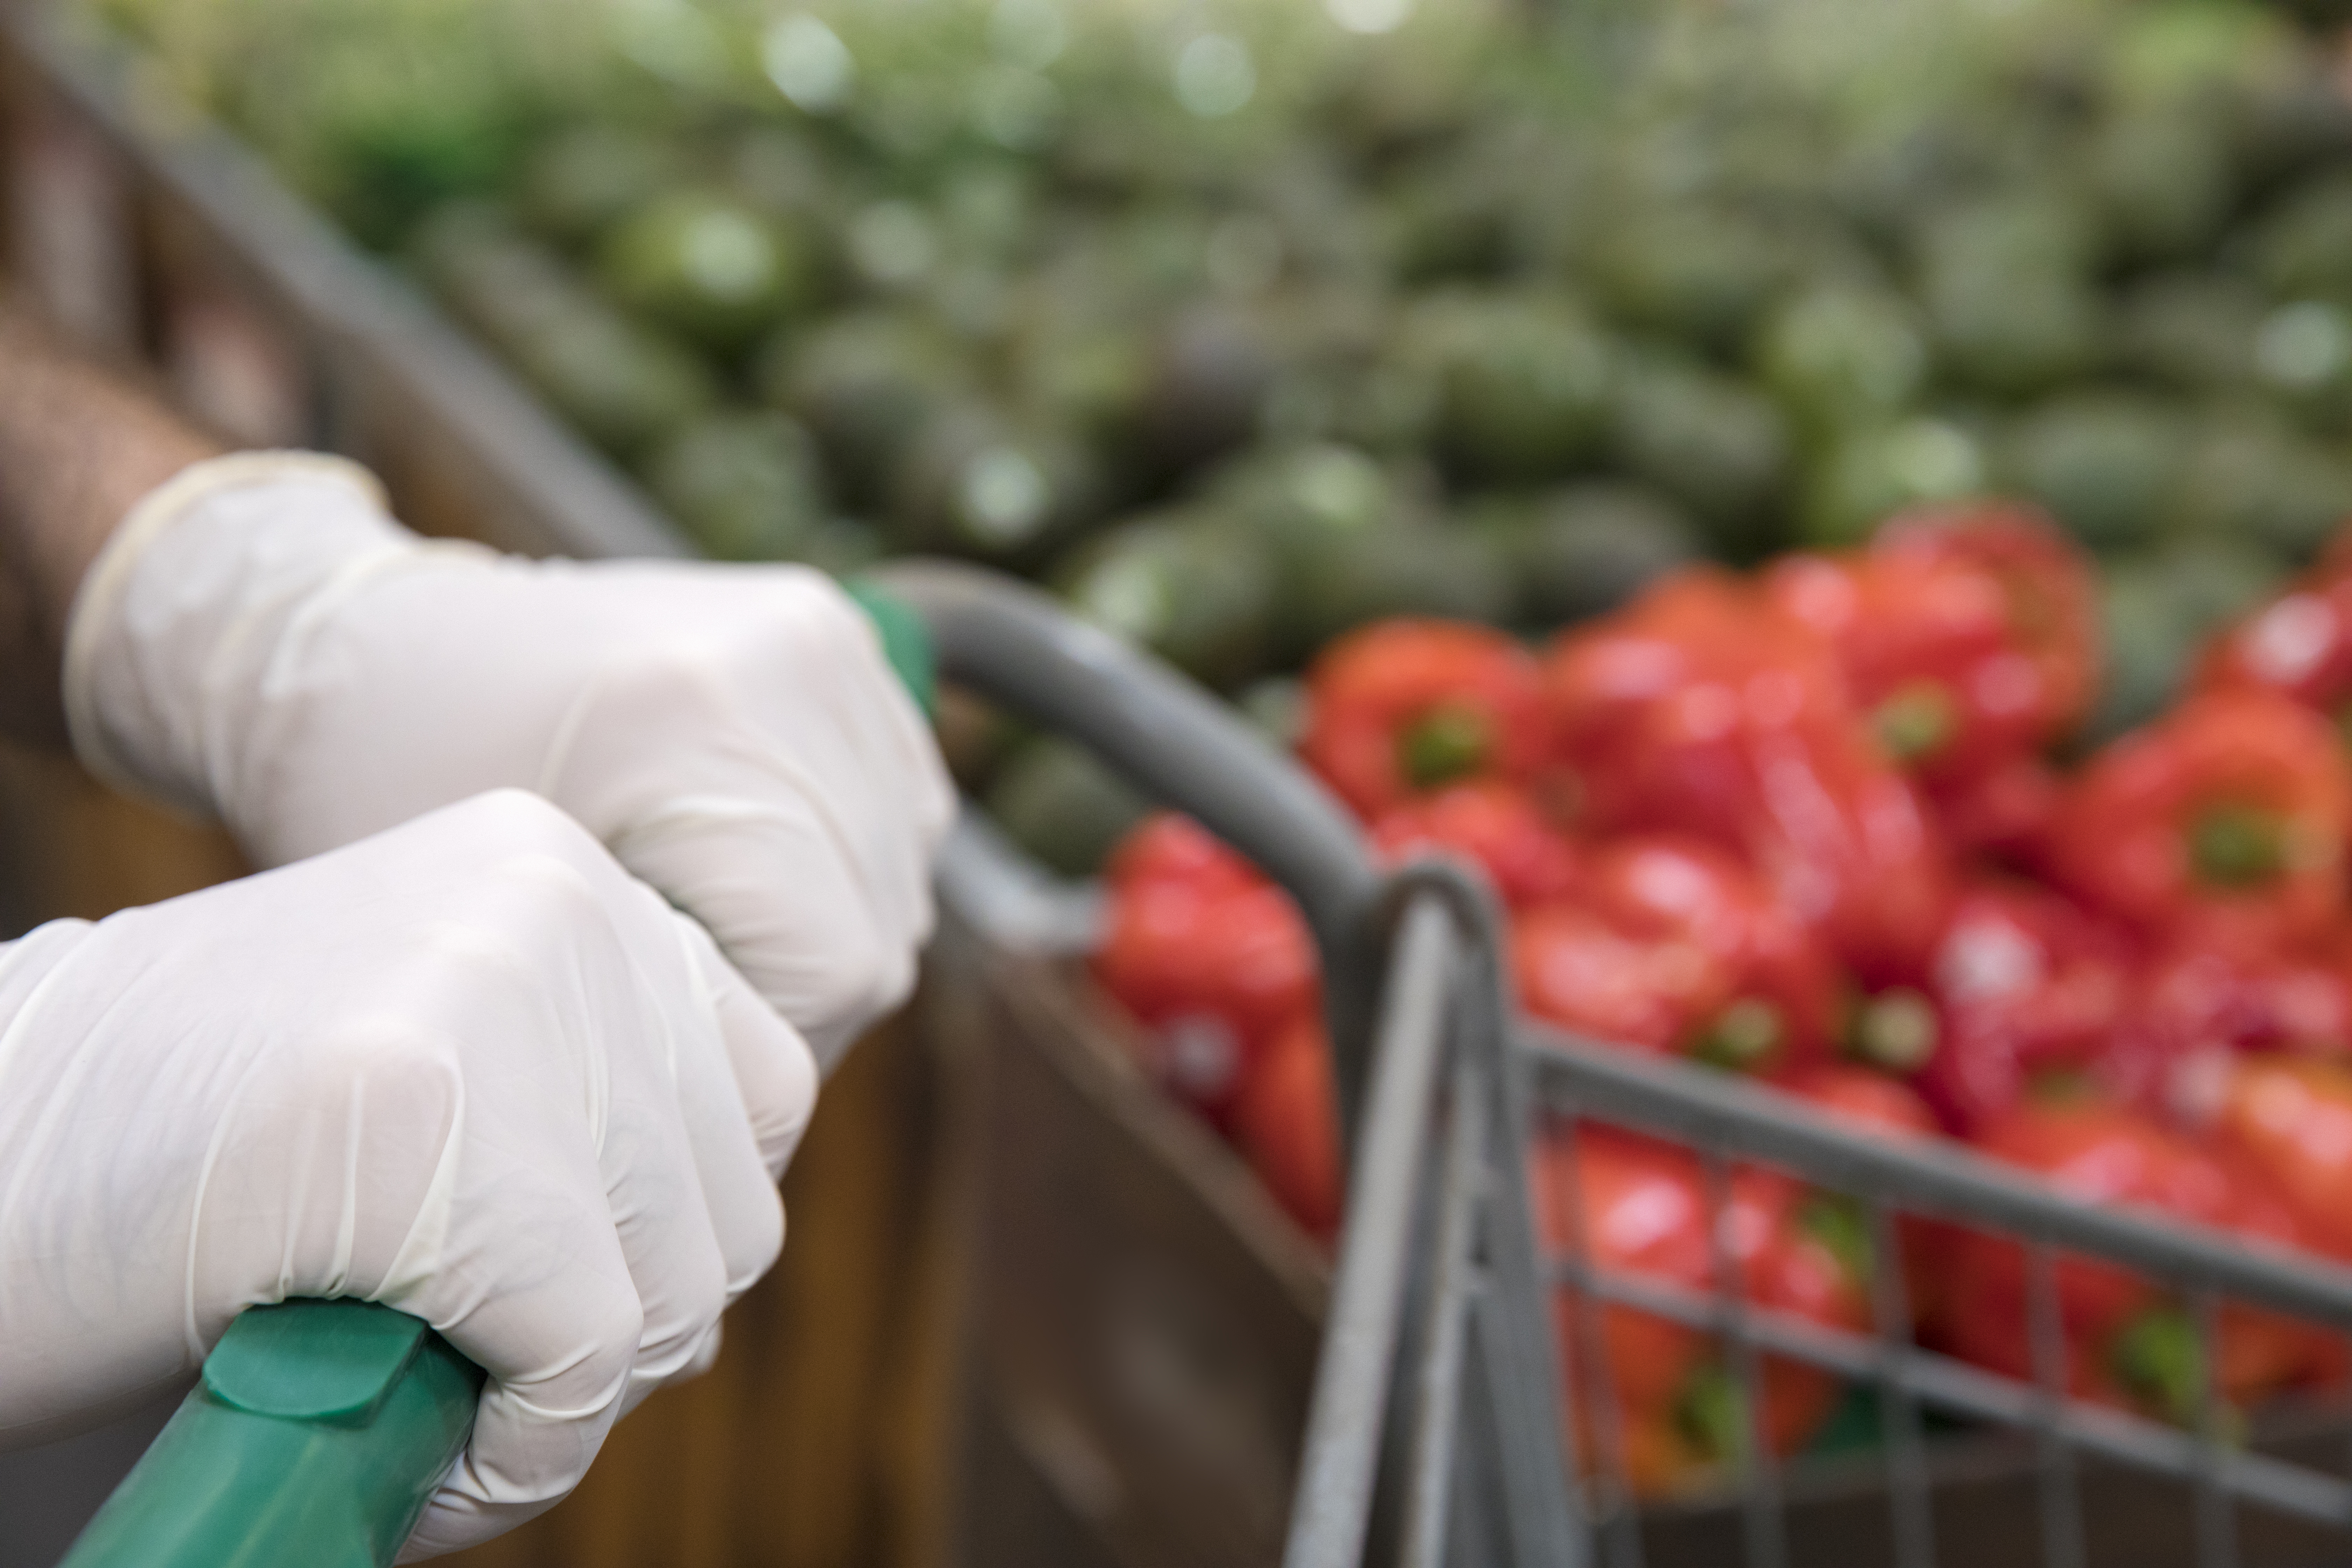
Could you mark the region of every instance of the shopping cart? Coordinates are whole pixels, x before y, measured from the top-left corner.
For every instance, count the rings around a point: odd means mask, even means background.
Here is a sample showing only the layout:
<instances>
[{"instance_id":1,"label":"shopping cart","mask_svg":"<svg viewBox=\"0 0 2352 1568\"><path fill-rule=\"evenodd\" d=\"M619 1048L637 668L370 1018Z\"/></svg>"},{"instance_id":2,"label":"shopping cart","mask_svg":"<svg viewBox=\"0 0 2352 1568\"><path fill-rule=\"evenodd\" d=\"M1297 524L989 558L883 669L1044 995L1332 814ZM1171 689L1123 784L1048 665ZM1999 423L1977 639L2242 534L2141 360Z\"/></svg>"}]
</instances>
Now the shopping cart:
<instances>
[{"instance_id":1,"label":"shopping cart","mask_svg":"<svg viewBox=\"0 0 2352 1568\"><path fill-rule=\"evenodd\" d=\"M2233 1431L2212 1380L2222 1304L2247 1303L2352 1331L2352 1270L2073 1201L1958 1151L1874 1138L1763 1089L1528 1026L1507 1005L1495 910L1477 879L1443 860L1378 872L1331 798L1202 691L1024 588L967 567L912 563L882 573L884 626L903 669L948 679L1089 745L1137 784L1234 842L1294 892L1322 949L1338 1081L1351 1142L1349 1207L1285 1556L1287 1566L1640 1563L1666 1516L1634 1505L1602 1357L1577 1355L1591 1383L1564 1384L1555 1325L1590 1335L1610 1304L1700 1329L1725 1344L1748 1429L1714 1512L1737 1521L1736 1542L1685 1532L1683 1550L1759 1566L1824 1560L1823 1542L1790 1539L1787 1478L1759 1430L1767 1357L1818 1367L1873 1396L1880 1439L1836 1519L1841 1560L1927 1565L1956 1534L1976 1544L1945 1559L2232 1563L2352 1559L2352 1447L2337 1412L2315 1411L2279 1444ZM386 1563L465 1439L479 1374L415 1320L360 1302L293 1302L242 1315L206 1363L200 1385L76 1546L68 1566ZM1538 1117L1570 1139L1580 1122L1630 1127L1696 1150L1714 1201L1718 1289L1694 1291L1541 1247L1526 1172ZM1873 1240L1875 1334L1844 1332L1749 1305L1733 1280L1722 1222L1735 1170L1752 1162L1858 1200ZM2163 1282L2187 1303L2206 1369L2198 1420L2179 1429L2069 1396L2056 1268L2062 1253L2105 1258ZM1913 1214L2014 1237L2026 1248L2034 1380L2003 1378L1916 1345L1898 1259ZM1993 1438L1991 1468L1953 1468L1929 1423L1952 1416ZM2085 1529L2084 1489L2101 1489L2124 1532Z\"/></svg>"}]
</instances>

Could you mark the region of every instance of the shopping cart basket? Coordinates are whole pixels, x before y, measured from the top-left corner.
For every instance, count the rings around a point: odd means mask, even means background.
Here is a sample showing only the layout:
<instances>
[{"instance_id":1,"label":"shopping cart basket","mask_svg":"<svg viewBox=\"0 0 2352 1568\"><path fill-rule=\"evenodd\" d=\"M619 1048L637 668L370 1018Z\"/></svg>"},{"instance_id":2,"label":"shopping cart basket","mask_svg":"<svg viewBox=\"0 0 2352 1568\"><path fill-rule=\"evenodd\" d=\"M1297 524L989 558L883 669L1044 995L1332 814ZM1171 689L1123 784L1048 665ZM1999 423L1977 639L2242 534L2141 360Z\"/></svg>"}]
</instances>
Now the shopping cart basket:
<instances>
[{"instance_id":1,"label":"shopping cart basket","mask_svg":"<svg viewBox=\"0 0 2352 1568\"><path fill-rule=\"evenodd\" d=\"M1764 1566L1818 1557L1817 1544L1790 1545L1781 1472L1758 1431L1768 1356L1818 1368L1873 1394L1882 1439L1864 1490L1882 1520L1842 1542L1850 1561L1937 1562L1940 1486L1994 1513L1972 1531L1987 1552L2071 1566L2108 1551L2134 1562L2341 1561L2352 1556L2352 1445L2326 1414L2280 1452L2232 1431L2211 1380L2222 1303L2245 1303L2352 1331L2352 1270L2079 1203L1958 1151L1871 1137L1763 1089L1528 1026L1510 1016L1493 907L1476 879L1441 860L1376 872L1353 826L1326 794L1203 692L1024 588L967 567L914 563L884 572L898 654L1089 745L1139 784L1234 842L1294 892L1323 951L1337 1076L1353 1145L1348 1212L1285 1558L1287 1565L1640 1563L1656 1531L1631 1499L1602 1357L1579 1356L1588 1384L1563 1384L1555 1322L1589 1333L1606 1304L1622 1305L1707 1332L1726 1345L1748 1429L1726 1491L1744 1561ZM478 1375L413 1319L358 1303L290 1303L242 1316L207 1363L202 1384L68 1558L69 1568L103 1563L360 1563L387 1561L465 1437ZM1715 1203L1718 1290L1687 1290L1541 1248L1526 1172L1536 1119L1631 1127L1696 1150ZM1734 1288L1722 1218L1734 1170L1752 1162L1859 1199L1875 1247L1874 1335L1844 1332L1750 1306ZM2200 1419L2182 1430L2068 1396L2056 1270L2061 1253L2102 1258L2162 1281L2187 1303L2207 1368ZM2034 1380L2000 1377L1917 1346L1897 1259L1909 1214L2014 1237L2027 1251ZM1989 1493L1937 1464L1928 1425L1939 1416L2018 1435L2032 1461ZM2124 1540L2086 1533L2080 1492L2136 1475Z\"/></svg>"}]
</instances>

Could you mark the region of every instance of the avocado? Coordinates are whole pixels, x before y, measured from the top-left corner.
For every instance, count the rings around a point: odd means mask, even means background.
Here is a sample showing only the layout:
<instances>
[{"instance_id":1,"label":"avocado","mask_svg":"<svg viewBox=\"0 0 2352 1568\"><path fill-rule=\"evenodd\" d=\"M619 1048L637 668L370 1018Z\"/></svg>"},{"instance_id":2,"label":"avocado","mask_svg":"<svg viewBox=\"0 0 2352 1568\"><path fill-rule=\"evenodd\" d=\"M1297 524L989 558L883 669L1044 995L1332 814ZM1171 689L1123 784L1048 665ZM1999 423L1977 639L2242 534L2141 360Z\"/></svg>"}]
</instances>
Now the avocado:
<instances>
[{"instance_id":1,"label":"avocado","mask_svg":"<svg viewBox=\"0 0 2352 1568\"><path fill-rule=\"evenodd\" d=\"M2274 557L2241 541L2217 538L2187 541L2109 562L2099 581L2102 640L2105 654L2101 693L2084 733L2086 742L2102 742L2157 716L2174 700L2200 644L2276 590L2284 575Z\"/></svg>"},{"instance_id":2,"label":"avocado","mask_svg":"<svg viewBox=\"0 0 2352 1568\"><path fill-rule=\"evenodd\" d=\"M2257 274L2273 300L2284 301L2314 298L2352 306L2352 169L2326 173L2286 192L2257 221L2252 241Z\"/></svg>"},{"instance_id":3,"label":"avocado","mask_svg":"<svg viewBox=\"0 0 2352 1568\"><path fill-rule=\"evenodd\" d=\"M1981 439L1963 424L1945 417L1920 415L1882 426L1850 429L1809 462L1800 501L1800 535L1805 542L1821 547L1843 547L1864 542L1888 516L1914 504L1955 499L1981 489L1988 475Z\"/></svg>"},{"instance_id":4,"label":"avocado","mask_svg":"<svg viewBox=\"0 0 2352 1568\"><path fill-rule=\"evenodd\" d=\"M1746 384L1670 354L1652 353L1634 362L1624 378L1612 437L1612 450L1626 470L1681 502L1697 519L1717 549L1736 558L1751 558L1779 542L1792 458L1790 432L1777 405Z\"/></svg>"},{"instance_id":5,"label":"avocado","mask_svg":"<svg viewBox=\"0 0 2352 1568\"><path fill-rule=\"evenodd\" d=\"M724 561L803 560L831 515L814 443L804 430L782 414L761 410L730 410L705 417L686 427L652 455L646 467L646 480L656 500L681 523L707 554Z\"/></svg>"},{"instance_id":6,"label":"avocado","mask_svg":"<svg viewBox=\"0 0 2352 1568\"><path fill-rule=\"evenodd\" d=\"M1145 798L1091 753L1068 742L1050 737L1031 740L1004 761L982 803L988 814L1013 842L1053 871L1073 879L1094 875L1117 844L1145 817L1151 806Z\"/></svg>"},{"instance_id":7,"label":"avocado","mask_svg":"<svg viewBox=\"0 0 2352 1568\"><path fill-rule=\"evenodd\" d=\"M2342 436L2352 426L2352 310L2328 300L2306 300L2285 304L2265 316L2253 334L2253 359L2257 379L2316 435Z\"/></svg>"},{"instance_id":8,"label":"avocado","mask_svg":"<svg viewBox=\"0 0 2352 1568\"><path fill-rule=\"evenodd\" d=\"M1142 464L1146 410L1153 370L1149 343L1129 326L1115 322L1055 321L1041 322L1007 346L1014 401L1042 418L1074 433L1108 463L1125 468Z\"/></svg>"},{"instance_id":9,"label":"avocado","mask_svg":"<svg viewBox=\"0 0 2352 1568\"><path fill-rule=\"evenodd\" d=\"M1591 247L1588 265L1591 282L1601 303L1613 317L1632 326L1712 353L1735 353L1748 339L1755 323L1790 275L1793 257L1779 235L1735 209L1690 202L1665 202L1644 198L1614 212Z\"/></svg>"},{"instance_id":10,"label":"avocado","mask_svg":"<svg viewBox=\"0 0 2352 1568\"><path fill-rule=\"evenodd\" d=\"M1394 615L1424 615L1493 622L1507 615L1514 594L1507 568L1490 541L1477 531L1439 522L1420 479L1350 448L1328 443L1249 453L1210 477L1208 498L1270 545L1279 573L1278 658L1301 661L1332 637L1365 622Z\"/></svg>"},{"instance_id":11,"label":"avocado","mask_svg":"<svg viewBox=\"0 0 2352 1568\"><path fill-rule=\"evenodd\" d=\"M520 214L537 233L564 247L583 247L625 216L652 203L685 178L688 159L677 143L627 125L592 120L566 126L541 140L526 157L514 187Z\"/></svg>"},{"instance_id":12,"label":"avocado","mask_svg":"<svg viewBox=\"0 0 2352 1568\"><path fill-rule=\"evenodd\" d=\"M971 371L947 337L929 322L908 311L877 309L835 314L802 331L781 332L763 353L758 376L768 401L798 417L819 438L830 469L852 499L878 502L919 431L939 410L967 395Z\"/></svg>"},{"instance_id":13,"label":"avocado","mask_svg":"<svg viewBox=\"0 0 2352 1568\"><path fill-rule=\"evenodd\" d=\"M550 403L601 448L626 459L633 458L683 426L718 400L714 382L701 361L682 344L600 307L585 305L515 346L514 358L523 374Z\"/></svg>"},{"instance_id":14,"label":"avocado","mask_svg":"<svg viewBox=\"0 0 2352 1568\"><path fill-rule=\"evenodd\" d=\"M631 214L609 233L599 247L597 276L614 301L719 353L739 353L779 320L803 312L815 302L816 274L813 258L803 245L761 213L730 196L689 191L663 198Z\"/></svg>"},{"instance_id":15,"label":"avocado","mask_svg":"<svg viewBox=\"0 0 2352 1568\"><path fill-rule=\"evenodd\" d=\"M889 489L889 523L893 538L905 549L941 552L1013 567L1038 565L1101 512L1105 480L1099 466L1081 444L1050 426L1015 424L982 404L963 401L940 407L916 433Z\"/></svg>"},{"instance_id":16,"label":"avocado","mask_svg":"<svg viewBox=\"0 0 2352 1568\"><path fill-rule=\"evenodd\" d=\"M2059 395L2021 414L2001 446L1997 466L2005 483L2039 500L2089 545L2104 551L2147 542L2157 534L2182 477L2189 430L2180 412L2153 398L2122 391L2096 389Z\"/></svg>"},{"instance_id":17,"label":"avocado","mask_svg":"<svg viewBox=\"0 0 2352 1568\"><path fill-rule=\"evenodd\" d=\"M1825 279L1778 305L1764 322L1750 357L1754 369L1801 427L1818 439L1845 426L1881 423L1907 407L1924 388L1929 366L1923 325L1909 302L1889 289L1869 284Z\"/></svg>"},{"instance_id":18,"label":"avocado","mask_svg":"<svg viewBox=\"0 0 2352 1568\"><path fill-rule=\"evenodd\" d=\"M710 407L718 400L716 384L700 359L682 344L614 310L582 285L555 254L524 236L503 209L471 203L447 206L420 230L415 249L420 271L457 312L506 355L547 400L596 445L625 459L635 458Z\"/></svg>"},{"instance_id":19,"label":"avocado","mask_svg":"<svg viewBox=\"0 0 2352 1568\"><path fill-rule=\"evenodd\" d=\"M2220 130L2209 118L2174 107L2116 114L2093 130L2080 155L2080 175L2101 231L2101 248L2111 264L2141 267L2186 259L2211 244L2225 221L2235 194L2230 153Z\"/></svg>"},{"instance_id":20,"label":"avocado","mask_svg":"<svg viewBox=\"0 0 2352 1568\"><path fill-rule=\"evenodd\" d=\"M1264 325L1234 306L1204 302L1181 310L1150 336L1141 419L1147 457L1160 473L1175 472L1202 465L1243 446L1255 431L1277 364Z\"/></svg>"},{"instance_id":21,"label":"avocado","mask_svg":"<svg viewBox=\"0 0 2352 1568\"><path fill-rule=\"evenodd\" d=\"M1624 481L1590 481L1547 491L1503 524L1505 557L1519 585L1521 614L1538 626L1552 626L1608 612L1632 597L1656 577L1700 558L1704 542L1685 513L1661 491Z\"/></svg>"},{"instance_id":22,"label":"avocado","mask_svg":"<svg viewBox=\"0 0 2352 1568\"><path fill-rule=\"evenodd\" d=\"M1565 298L1540 294L1454 291L1420 300L1401 326L1409 363L1425 369L1437 398L1435 436L1438 452L1449 468L1475 479L1499 482L1538 480L1572 471L1593 456L1605 434L1618 358L1610 340Z\"/></svg>"},{"instance_id":23,"label":"avocado","mask_svg":"<svg viewBox=\"0 0 2352 1568\"><path fill-rule=\"evenodd\" d=\"M2117 369L2174 389L2200 392L2239 386L2255 375L2254 346L2266 307L2260 292L2242 279L2225 274L2174 269L2151 275L2124 290L2115 313L2114 356Z\"/></svg>"},{"instance_id":24,"label":"avocado","mask_svg":"<svg viewBox=\"0 0 2352 1568\"><path fill-rule=\"evenodd\" d=\"M1959 205L1928 218L1918 238L1919 289L1941 367L1972 391L2021 398L2084 374L2097 363L2105 349L2105 304L2091 281L2093 235L2074 204L2049 191L2028 191Z\"/></svg>"},{"instance_id":25,"label":"avocado","mask_svg":"<svg viewBox=\"0 0 2352 1568\"><path fill-rule=\"evenodd\" d=\"M2176 525L2194 534L2270 549L2291 560L2305 559L2331 538L2352 510L2352 464L2327 447L2309 440L2276 414L2256 405L2235 403L2204 413L2197 424L2173 510Z\"/></svg>"},{"instance_id":26,"label":"avocado","mask_svg":"<svg viewBox=\"0 0 2352 1568\"><path fill-rule=\"evenodd\" d=\"M1085 543L1054 574L1060 592L1078 616L1152 651L1208 686L1231 690L1263 670L1273 650L1278 572L1272 550L1264 540L1210 510L1179 510L1153 514L1121 524Z\"/></svg>"}]
</instances>

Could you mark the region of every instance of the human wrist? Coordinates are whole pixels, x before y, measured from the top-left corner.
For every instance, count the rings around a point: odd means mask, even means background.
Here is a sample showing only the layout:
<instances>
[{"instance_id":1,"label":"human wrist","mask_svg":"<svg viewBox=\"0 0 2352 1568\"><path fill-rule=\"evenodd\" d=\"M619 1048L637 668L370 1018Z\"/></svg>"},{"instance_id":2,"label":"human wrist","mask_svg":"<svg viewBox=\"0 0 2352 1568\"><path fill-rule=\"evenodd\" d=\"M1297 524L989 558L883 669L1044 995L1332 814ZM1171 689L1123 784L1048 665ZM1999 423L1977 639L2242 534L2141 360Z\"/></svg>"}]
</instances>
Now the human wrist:
<instances>
[{"instance_id":1,"label":"human wrist","mask_svg":"<svg viewBox=\"0 0 2352 1568\"><path fill-rule=\"evenodd\" d=\"M68 740L60 699L60 659L69 607L89 564L136 498L183 468L218 452L217 446L140 388L79 358L50 331L0 297L0 731L17 741L62 749Z\"/></svg>"},{"instance_id":2,"label":"human wrist","mask_svg":"<svg viewBox=\"0 0 2352 1568\"><path fill-rule=\"evenodd\" d=\"M202 816L228 816L268 680L287 676L285 638L337 592L424 547L384 512L381 489L367 470L338 458L299 452L253 452L210 458L186 467L134 503L81 580L66 628L62 691L70 742L84 766L116 787Z\"/></svg>"}]
</instances>

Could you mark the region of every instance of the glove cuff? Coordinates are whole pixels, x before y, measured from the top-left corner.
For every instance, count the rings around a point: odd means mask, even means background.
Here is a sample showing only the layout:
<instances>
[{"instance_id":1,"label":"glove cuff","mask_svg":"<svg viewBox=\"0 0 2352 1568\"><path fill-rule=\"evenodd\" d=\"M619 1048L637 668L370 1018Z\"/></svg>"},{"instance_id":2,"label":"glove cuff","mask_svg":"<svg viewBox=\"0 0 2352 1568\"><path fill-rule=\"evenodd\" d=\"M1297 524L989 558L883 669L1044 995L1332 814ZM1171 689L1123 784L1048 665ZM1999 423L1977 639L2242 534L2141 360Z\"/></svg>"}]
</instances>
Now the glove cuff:
<instances>
[{"instance_id":1,"label":"glove cuff","mask_svg":"<svg viewBox=\"0 0 2352 1568\"><path fill-rule=\"evenodd\" d=\"M93 563L78 590L68 627L62 695L74 752L89 772L120 790L203 817L231 816L245 739L273 680L299 678L282 651L287 635L322 600L388 563L422 552L425 545L389 517L381 486L366 469L340 458L296 451L235 454L194 464L137 501Z\"/></svg>"}]
</instances>

